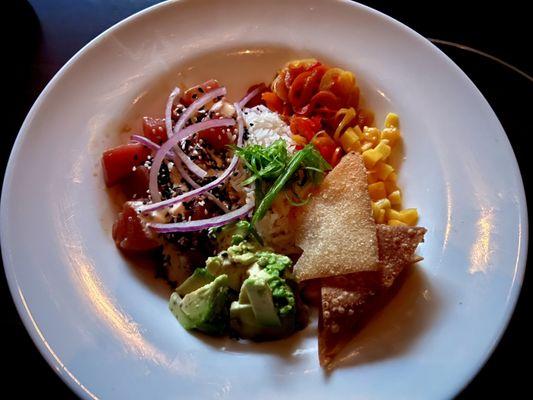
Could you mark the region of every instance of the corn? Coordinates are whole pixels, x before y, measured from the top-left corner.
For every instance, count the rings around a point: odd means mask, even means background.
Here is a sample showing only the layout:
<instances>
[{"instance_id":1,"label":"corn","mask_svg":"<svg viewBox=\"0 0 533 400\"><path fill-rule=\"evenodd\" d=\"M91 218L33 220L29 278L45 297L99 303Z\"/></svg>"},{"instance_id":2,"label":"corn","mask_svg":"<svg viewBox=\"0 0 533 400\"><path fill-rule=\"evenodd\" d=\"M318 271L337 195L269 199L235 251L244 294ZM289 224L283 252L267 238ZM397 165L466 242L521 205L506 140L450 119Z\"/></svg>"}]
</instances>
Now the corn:
<instances>
[{"instance_id":1,"label":"corn","mask_svg":"<svg viewBox=\"0 0 533 400\"><path fill-rule=\"evenodd\" d=\"M375 174L370 172L371 173L367 173L367 180L368 184L370 184L378 182L378 179L377 179Z\"/></svg>"},{"instance_id":2,"label":"corn","mask_svg":"<svg viewBox=\"0 0 533 400\"><path fill-rule=\"evenodd\" d=\"M394 172L393 172L389 174L386 180L387 181L393 182L397 182L397 174Z\"/></svg>"},{"instance_id":3,"label":"corn","mask_svg":"<svg viewBox=\"0 0 533 400\"><path fill-rule=\"evenodd\" d=\"M392 148L400 138L400 132L398 128L394 127L388 127L390 128L386 128L381 131L381 137L380 135L381 140L389 140L389 143Z\"/></svg>"},{"instance_id":4,"label":"corn","mask_svg":"<svg viewBox=\"0 0 533 400\"><path fill-rule=\"evenodd\" d=\"M387 220L395 220L402 221L402 216L400 212L391 208L389 209L387 209L386 214L387 212L386 216Z\"/></svg>"},{"instance_id":5,"label":"corn","mask_svg":"<svg viewBox=\"0 0 533 400\"><path fill-rule=\"evenodd\" d=\"M383 209L380 209L378 214L378 218L375 218L376 223L381 224L385 223L386 213L387 212Z\"/></svg>"},{"instance_id":6,"label":"corn","mask_svg":"<svg viewBox=\"0 0 533 400\"><path fill-rule=\"evenodd\" d=\"M385 123L384 124L386 128L391 128L393 127L398 128L399 126L399 117L397 114L393 113L388 113L385 119Z\"/></svg>"},{"instance_id":7,"label":"corn","mask_svg":"<svg viewBox=\"0 0 533 400\"><path fill-rule=\"evenodd\" d=\"M386 193L385 186L383 182L375 182L377 183L373 183L368 186L369 193L372 200L375 201L386 198Z\"/></svg>"},{"instance_id":8,"label":"corn","mask_svg":"<svg viewBox=\"0 0 533 400\"><path fill-rule=\"evenodd\" d=\"M390 209L391 207L391 202L386 198L384 198L379 200L374 203L376 207L378 207L381 209Z\"/></svg>"},{"instance_id":9,"label":"corn","mask_svg":"<svg viewBox=\"0 0 533 400\"><path fill-rule=\"evenodd\" d=\"M377 221L380 215L381 208L375 202L371 202L373 216L376 221Z\"/></svg>"},{"instance_id":10,"label":"corn","mask_svg":"<svg viewBox=\"0 0 533 400\"><path fill-rule=\"evenodd\" d=\"M372 169L378 161L380 161L382 157L382 153L374 149L367 149L369 150L363 151L362 156L364 162L367 169L368 170Z\"/></svg>"},{"instance_id":11,"label":"corn","mask_svg":"<svg viewBox=\"0 0 533 400\"><path fill-rule=\"evenodd\" d=\"M354 126L356 127L350 128L356 133L360 140L361 138L361 141L364 137L364 135L363 133L358 125Z\"/></svg>"},{"instance_id":12,"label":"corn","mask_svg":"<svg viewBox=\"0 0 533 400\"><path fill-rule=\"evenodd\" d=\"M364 142L361 147L361 152L363 152L372 149L374 147L373 143L369 142Z\"/></svg>"},{"instance_id":13,"label":"corn","mask_svg":"<svg viewBox=\"0 0 533 400\"><path fill-rule=\"evenodd\" d=\"M353 151L359 152L361 149L361 144L359 138L357 134L353 128L347 128L340 138L340 143L343 149L347 153Z\"/></svg>"},{"instance_id":14,"label":"corn","mask_svg":"<svg viewBox=\"0 0 533 400\"><path fill-rule=\"evenodd\" d=\"M374 171L378 179L384 181L390 174L390 173L394 172L394 168L390 165L384 162L380 161L375 166Z\"/></svg>"},{"instance_id":15,"label":"corn","mask_svg":"<svg viewBox=\"0 0 533 400\"><path fill-rule=\"evenodd\" d=\"M388 194L388 199L392 205L401 205L402 200L401 193L399 189L393 190L395 191L389 192L387 189L387 185L385 182L385 186Z\"/></svg>"},{"instance_id":16,"label":"corn","mask_svg":"<svg viewBox=\"0 0 533 400\"><path fill-rule=\"evenodd\" d=\"M388 195L398 190L399 190L397 185L396 182L395 182L387 180L384 183L386 191Z\"/></svg>"},{"instance_id":17,"label":"corn","mask_svg":"<svg viewBox=\"0 0 533 400\"><path fill-rule=\"evenodd\" d=\"M382 154L382 155L381 159L386 160L389 156L391 152L391 147L387 144L389 143L388 140L381 140L378 145L373 149L376 151L377 151Z\"/></svg>"},{"instance_id":18,"label":"corn","mask_svg":"<svg viewBox=\"0 0 533 400\"><path fill-rule=\"evenodd\" d=\"M405 209L401 211L400 210L401 217L402 215L401 221L405 223L410 226L414 226L417 224L418 220L418 213L416 208L408 208L410 209Z\"/></svg>"},{"instance_id":19,"label":"corn","mask_svg":"<svg viewBox=\"0 0 533 400\"><path fill-rule=\"evenodd\" d=\"M410 209L406 209L401 211L397 211L393 209L389 209L385 212L387 212L386 217L389 221L392 220L397 220L402 222L406 225L415 226L418 220L418 213L416 209L412 208Z\"/></svg>"},{"instance_id":20,"label":"corn","mask_svg":"<svg viewBox=\"0 0 533 400\"><path fill-rule=\"evenodd\" d=\"M389 219L387 223L391 226L405 226L407 225L403 222L395 219Z\"/></svg>"},{"instance_id":21,"label":"corn","mask_svg":"<svg viewBox=\"0 0 533 400\"><path fill-rule=\"evenodd\" d=\"M369 127L365 126L363 129L363 139L374 144L374 145L378 143L380 136L380 130L374 127Z\"/></svg>"}]
</instances>

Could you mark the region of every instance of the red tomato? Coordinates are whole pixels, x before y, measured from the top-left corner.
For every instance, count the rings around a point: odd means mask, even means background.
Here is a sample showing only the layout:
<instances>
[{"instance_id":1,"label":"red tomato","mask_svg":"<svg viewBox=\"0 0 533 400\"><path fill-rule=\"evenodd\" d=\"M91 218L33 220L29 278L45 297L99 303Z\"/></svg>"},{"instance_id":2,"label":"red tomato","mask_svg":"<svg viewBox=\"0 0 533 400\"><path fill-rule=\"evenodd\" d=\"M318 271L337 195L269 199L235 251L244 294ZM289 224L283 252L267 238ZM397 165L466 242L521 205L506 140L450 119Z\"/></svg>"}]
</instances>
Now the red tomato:
<instances>
[{"instance_id":1,"label":"red tomato","mask_svg":"<svg viewBox=\"0 0 533 400\"><path fill-rule=\"evenodd\" d=\"M358 109L356 117L357 121L357 125L362 129L366 126L371 126L374 120L374 115L372 111L365 109Z\"/></svg>"},{"instance_id":2,"label":"red tomato","mask_svg":"<svg viewBox=\"0 0 533 400\"><path fill-rule=\"evenodd\" d=\"M231 143L230 139L225 131L229 128L223 127L217 127L215 128L210 128L210 129L198 132L198 138L202 139L214 149L216 150L220 150L224 149L227 145Z\"/></svg>"},{"instance_id":3,"label":"red tomato","mask_svg":"<svg viewBox=\"0 0 533 400\"><path fill-rule=\"evenodd\" d=\"M151 151L143 145L136 143L119 146L105 151L102 156L102 163L105 182L108 187L112 186L129 175L132 171L133 167L138 166L144 163Z\"/></svg>"},{"instance_id":4,"label":"red tomato","mask_svg":"<svg viewBox=\"0 0 533 400\"><path fill-rule=\"evenodd\" d=\"M120 182L122 190L128 199L138 199L147 197L147 192L149 185L149 170L143 165L137 167L132 172Z\"/></svg>"},{"instance_id":5,"label":"red tomato","mask_svg":"<svg viewBox=\"0 0 533 400\"><path fill-rule=\"evenodd\" d=\"M309 104L309 113L312 114L314 110L327 108L328 109L337 112L341 107L341 100L336 95L331 92L327 90L322 90L324 91L320 91L313 96Z\"/></svg>"},{"instance_id":6,"label":"red tomato","mask_svg":"<svg viewBox=\"0 0 533 400\"><path fill-rule=\"evenodd\" d=\"M300 110L309 103L312 97L317 93L320 83L322 77L328 68L324 66L319 65L297 76L290 88L288 97L291 104L296 111Z\"/></svg>"},{"instance_id":7,"label":"red tomato","mask_svg":"<svg viewBox=\"0 0 533 400\"><path fill-rule=\"evenodd\" d=\"M266 106L272 111L282 114L284 110L284 107L283 100L274 93L272 92L265 92L261 94L261 97L263 101L264 101Z\"/></svg>"},{"instance_id":8,"label":"red tomato","mask_svg":"<svg viewBox=\"0 0 533 400\"><path fill-rule=\"evenodd\" d=\"M328 134L324 132L325 133L315 136L311 142L321 154L324 159L329 163L331 163L333 155L337 147L336 143L334 141Z\"/></svg>"},{"instance_id":9,"label":"red tomato","mask_svg":"<svg viewBox=\"0 0 533 400\"><path fill-rule=\"evenodd\" d=\"M167 135L165 122L165 118L154 118L145 116L143 119L143 132L144 136L152 141L157 144L161 144L167 140Z\"/></svg>"},{"instance_id":10,"label":"red tomato","mask_svg":"<svg viewBox=\"0 0 533 400\"><path fill-rule=\"evenodd\" d=\"M254 107L258 105L263 104L262 93L266 92L268 90L267 86L263 83L253 85L247 90L247 94L258 88L260 88L260 89L259 93L247 102L246 107L250 107L248 108Z\"/></svg>"},{"instance_id":11,"label":"red tomato","mask_svg":"<svg viewBox=\"0 0 533 400\"><path fill-rule=\"evenodd\" d=\"M333 153L330 163L330 164L332 167L333 168L339 163L344 154L344 153L341 147L339 146L338 146Z\"/></svg>"},{"instance_id":12,"label":"red tomato","mask_svg":"<svg viewBox=\"0 0 533 400\"><path fill-rule=\"evenodd\" d=\"M211 79L199 85L194 86L188 89L183 95L180 100L181 104L187 107L204 94L220 87L220 85L217 80Z\"/></svg>"},{"instance_id":13,"label":"red tomato","mask_svg":"<svg viewBox=\"0 0 533 400\"><path fill-rule=\"evenodd\" d=\"M296 77L302 73L316 67L321 66L320 62L316 62L312 64L303 63L290 64L285 71L284 81L287 88L290 88Z\"/></svg>"},{"instance_id":14,"label":"red tomato","mask_svg":"<svg viewBox=\"0 0 533 400\"><path fill-rule=\"evenodd\" d=\"M160 246L160 244L151 233L145 230L132 202L125 202L122 210L118 215L117 219L114 224L112 234L117 247L121 250L127 252L134 252L134 253L150 251Z\"/></svg>"},{"instance_id":15,"label":"red tomato","mask_svg":"<svg viewBox=\"0 0 533 400\"><path fill-rule=\"evenodd\" d=\"M306 137L307 141L311 141L313 137L321 128L320 121L314 120L309 118L293 115L290 120L290 127L292 134L301 136Z\"/></svg>"}]
</instances>

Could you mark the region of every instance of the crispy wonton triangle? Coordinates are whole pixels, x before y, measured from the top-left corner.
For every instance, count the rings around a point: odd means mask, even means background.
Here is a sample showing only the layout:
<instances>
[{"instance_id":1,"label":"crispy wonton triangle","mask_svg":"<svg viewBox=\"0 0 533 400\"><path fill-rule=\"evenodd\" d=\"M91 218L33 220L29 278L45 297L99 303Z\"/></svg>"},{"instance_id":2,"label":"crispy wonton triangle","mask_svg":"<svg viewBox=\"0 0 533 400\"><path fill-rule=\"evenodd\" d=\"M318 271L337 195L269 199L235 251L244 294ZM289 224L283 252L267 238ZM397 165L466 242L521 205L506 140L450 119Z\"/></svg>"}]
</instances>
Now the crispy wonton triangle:
<instances>
[{"instance_id":1,"label":"crispy wonton triangle","mask_svg":"<svg viewBox=\"0 0 533 400\"><path fill-rule=\"evenodd\" d=\"M366 321L367 317L378 308L382 300L396 279L407 265L420 260L414 253L418 245L423 239L426 229L421 227L416 227L377 225L380 271L376 272L363 272L342 276L324 279L321 285L321 307L319 315L319 357L321 366L327 366L340 351L344 348Z\"/></svg>"},{"instance_id":2,"label":"crispy wonton triangle","mask_svg":"<svg viewBox=\"0 0 533 400\"><path fill-rule=\"evenodd\" d=\"M348 153L323 181L320 190L302 210L296 230L296 243L304 251L294 268L296 280L300 282L311 279L321 278L377 269L378 254L377 248L376 225L372 216L371 203L368 191L367 174L361 156L356 153Z\"/></svg>"}]
</instances>

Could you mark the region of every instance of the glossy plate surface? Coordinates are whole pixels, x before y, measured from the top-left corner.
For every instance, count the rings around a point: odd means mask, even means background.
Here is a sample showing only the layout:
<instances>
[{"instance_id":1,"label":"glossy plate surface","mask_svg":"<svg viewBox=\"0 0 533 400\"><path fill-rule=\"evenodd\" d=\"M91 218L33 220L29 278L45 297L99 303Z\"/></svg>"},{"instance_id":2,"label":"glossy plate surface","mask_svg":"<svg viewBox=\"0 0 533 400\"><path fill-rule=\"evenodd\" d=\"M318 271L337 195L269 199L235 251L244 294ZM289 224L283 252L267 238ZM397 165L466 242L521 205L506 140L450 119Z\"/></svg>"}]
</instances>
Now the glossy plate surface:
<instances>
[{"instance_id":1,"label":"glossy plate surface","mask_svg":"<svg viewBox=\"0 0 533 400\"><path fill-rule=\"evenodd\" d=\"M22 127L9 162L2 193L1 236L5 269L15 302L29 332L48 362L79 395L85 398L219 398L244 399L307 398L423 399L452 397L478 371L497 342L513 310L523 276L527 244L527 211L520 173L509 142L493 111L473 84L442 52L404 25L366 7L342 1L295 0L214 2L201 0L170 2L154 6L120 23L87 45L59 72L37 100ZM410 272L403 287L387 308L376 317L343 354L336 370L327 376L318 366L315 324L290 339L277 343L249 345L225 339L210 339L184 332L167 308L168 288L151 278L152 272L131 266L116 249L109 233L116 212L104 187L99 164L100 153L139 129L142 114L162 114L166 95L176 83L192 84L215 77L228 86L231 99L239 99L250 84L269 79L286 60L313 56L355 72L367 104L376 111L378 125L389 110L399 114L404 138L403 154L397 159L406 207L417 207L428 233L419 253L426 259Z\"/></svg>"}]
</instances>

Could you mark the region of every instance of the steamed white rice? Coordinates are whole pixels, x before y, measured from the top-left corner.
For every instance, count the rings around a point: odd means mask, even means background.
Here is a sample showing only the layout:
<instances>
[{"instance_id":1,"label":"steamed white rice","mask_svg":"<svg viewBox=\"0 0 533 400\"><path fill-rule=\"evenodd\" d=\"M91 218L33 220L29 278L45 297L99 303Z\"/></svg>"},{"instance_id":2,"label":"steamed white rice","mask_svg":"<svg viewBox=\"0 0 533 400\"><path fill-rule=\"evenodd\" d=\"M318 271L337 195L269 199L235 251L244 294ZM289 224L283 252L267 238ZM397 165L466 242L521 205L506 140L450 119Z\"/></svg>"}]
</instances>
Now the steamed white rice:
<instances>
[{"instance_id":1,"label":"steamed white rice","mask_svg":"<svg viewBox=\"0 0 533 400\"><path fill-rule=\"evenodd\" d=\"M279 139L286 140L288 151L292 153L295 151L295 142L292 140L290 128L280 117L277 113L270 110L263 105L259 105L252 108L245 108L244 113L245 125L248 131L248 138L245 144L255 144L263 146L268 146Z\"/></svg>"}]
</instances>

